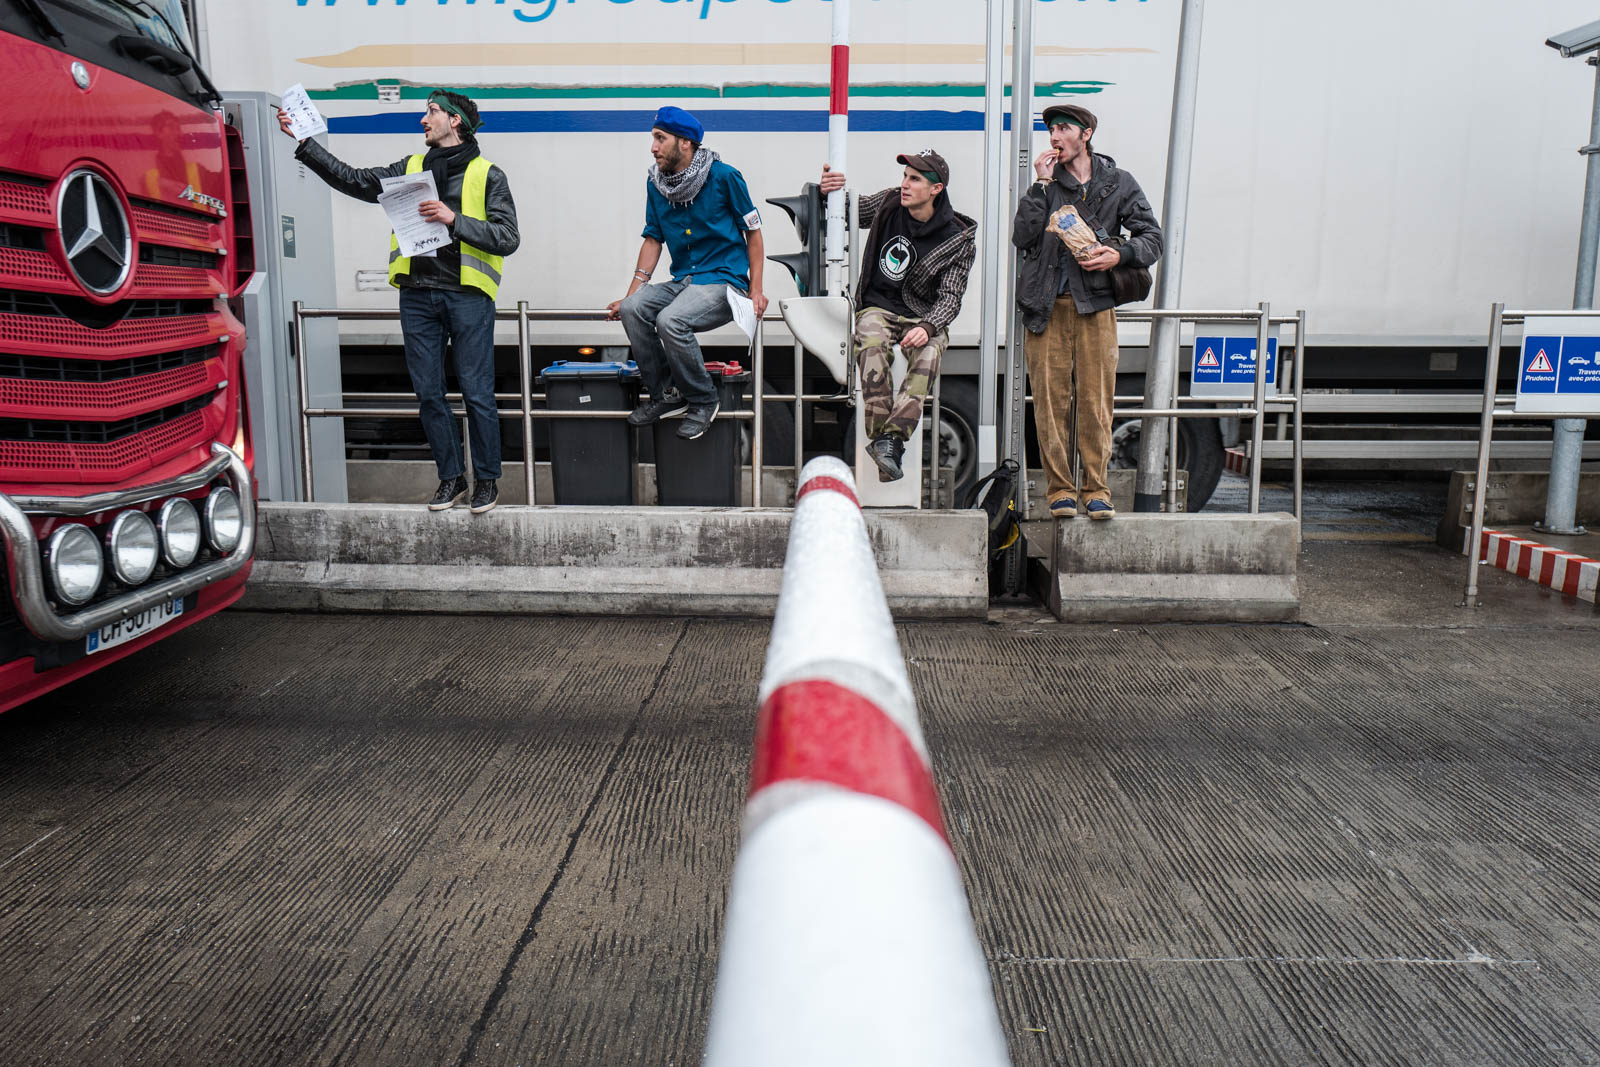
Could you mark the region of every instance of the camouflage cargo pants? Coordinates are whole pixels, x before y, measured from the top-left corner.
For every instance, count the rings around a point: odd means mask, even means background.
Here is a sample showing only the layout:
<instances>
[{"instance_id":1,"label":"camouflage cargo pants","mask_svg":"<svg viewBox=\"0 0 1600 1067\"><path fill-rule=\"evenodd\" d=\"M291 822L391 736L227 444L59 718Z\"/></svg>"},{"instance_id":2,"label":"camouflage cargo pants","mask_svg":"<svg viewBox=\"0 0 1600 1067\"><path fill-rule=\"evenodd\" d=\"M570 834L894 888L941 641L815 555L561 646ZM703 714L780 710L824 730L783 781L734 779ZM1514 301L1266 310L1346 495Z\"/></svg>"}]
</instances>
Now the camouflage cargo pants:
<instances>
[{"instance_id":1,"label":"camouflage cargo pants","mask_svg":"<svg viewBox=\"0 0 1600 1067\"><path fill-rule=\"evenodd\" d=\"M912 353L902 353L909 361L908 370L898 392L893 388L891 371L895 346L907 332L918 325L918 320L899 316L880 308L867 307L856 318L854 345L858 357L866 428L869 439L888 433L908 440L922 418L922 399L929 395L932 382L938 373L942 354L948 342L948 334L942 331Z\"/></svg>"}]
</instances>

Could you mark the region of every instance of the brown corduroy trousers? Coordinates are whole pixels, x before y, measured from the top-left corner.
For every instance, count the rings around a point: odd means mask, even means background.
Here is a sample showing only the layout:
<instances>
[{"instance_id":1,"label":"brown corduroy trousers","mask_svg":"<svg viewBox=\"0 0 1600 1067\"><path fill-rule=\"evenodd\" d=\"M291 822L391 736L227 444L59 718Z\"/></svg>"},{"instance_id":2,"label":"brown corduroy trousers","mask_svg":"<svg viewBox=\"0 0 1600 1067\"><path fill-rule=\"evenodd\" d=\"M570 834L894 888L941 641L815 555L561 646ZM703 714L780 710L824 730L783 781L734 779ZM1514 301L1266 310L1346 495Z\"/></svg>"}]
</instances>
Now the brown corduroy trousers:
<instances>
[{"instance_id":1,"label":"brown corduroy trousers","mask_svg":"<svg viewBox=\"0 0 1600 1067\"><path fill-rule=\"evenodd\" d=\"M1038 448L1046 475L1049 504L1068 497L1076 499L1081 510L1091 499L1109 501L1107 478L1118 353L1118 338L1114 308L1086 315L1079 313L1070 293L1056 299L1049 322L1041 335L1026 334L1025 351L1033 394ZM1075 485L1070 444L1073 395L1077 397L1078 448L1082 458L1083 486Z\"/></svg>"}]
</instances>

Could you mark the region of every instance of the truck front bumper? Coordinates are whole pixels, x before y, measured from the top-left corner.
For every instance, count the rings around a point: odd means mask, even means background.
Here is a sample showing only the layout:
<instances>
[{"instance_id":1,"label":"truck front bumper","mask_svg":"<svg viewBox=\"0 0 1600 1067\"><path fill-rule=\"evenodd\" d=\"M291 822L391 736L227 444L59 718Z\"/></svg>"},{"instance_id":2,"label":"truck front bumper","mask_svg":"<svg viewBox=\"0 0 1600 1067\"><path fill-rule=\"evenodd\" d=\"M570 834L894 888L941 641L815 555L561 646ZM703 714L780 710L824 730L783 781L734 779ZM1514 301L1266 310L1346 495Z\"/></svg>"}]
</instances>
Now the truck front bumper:
<instances>
[{"instance_id":1,"label":"truck front bumper","mask_svg":"<svg viewBox=\"0 0 1600 1067\"><path fill-rule=\"evenodd\" d=\"M212 458L191 472L163 482L86 497L37 497L0 495L0 529L12 599L17 613L27 630L39 640L57 642L78 640L107 625L164 602L182 597L238 574L252 559L256 532L254 487L251 473L241 457L221 443L212 444ZM98 602L74 613L58 614L47 595L42 554L28 515L87 516L179 494L206 485L225 473L240 503L241 540L226 556L195 565L163 579Z\"/></svg>"}]
</instances>

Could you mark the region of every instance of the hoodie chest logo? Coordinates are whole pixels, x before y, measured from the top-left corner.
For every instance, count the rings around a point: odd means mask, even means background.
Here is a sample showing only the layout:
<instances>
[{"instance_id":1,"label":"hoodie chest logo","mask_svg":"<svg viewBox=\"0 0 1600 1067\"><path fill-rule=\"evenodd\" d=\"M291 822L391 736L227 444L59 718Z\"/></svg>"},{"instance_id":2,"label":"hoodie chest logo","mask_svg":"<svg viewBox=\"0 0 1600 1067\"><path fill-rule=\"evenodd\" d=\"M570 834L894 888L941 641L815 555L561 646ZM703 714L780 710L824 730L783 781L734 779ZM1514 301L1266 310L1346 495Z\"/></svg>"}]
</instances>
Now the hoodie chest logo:
<instances>
[{"instance_id":1,"label":"hoodie chest logo","mask_svg":"<svg viewBox=\"0 0 1600 1067\"><path fill-rule=\"evenodd\" d=\"M881 254L879 266L883 274L889 279L896 282L903 280L917 259L916 247L903 235L897 235L886 243Z\"/></svg>"}]
</instances>

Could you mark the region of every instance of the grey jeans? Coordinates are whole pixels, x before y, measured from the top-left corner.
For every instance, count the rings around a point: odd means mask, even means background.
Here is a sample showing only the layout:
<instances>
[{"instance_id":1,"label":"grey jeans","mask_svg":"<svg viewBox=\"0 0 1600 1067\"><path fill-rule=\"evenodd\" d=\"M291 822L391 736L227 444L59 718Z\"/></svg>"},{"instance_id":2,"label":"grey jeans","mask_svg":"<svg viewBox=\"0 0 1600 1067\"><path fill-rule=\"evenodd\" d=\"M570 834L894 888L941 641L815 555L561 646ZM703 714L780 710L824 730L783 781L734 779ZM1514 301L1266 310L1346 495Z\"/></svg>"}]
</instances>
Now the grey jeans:
<instances>
[{"instance_id":1,"label":"grey jeans","mask_svg":"<svg viewBox=\"0 0 1600 1067\"><path fill-rule=\"evenodd\" d=\"M718 393L704 365L703 356L695 334L732 322L732 310L727 301L727 284L690 284L672 281L644 286L621 303L619 314L650 398L660 400L673 385L689 405L709 405L717 402Z\"/></svg>"}]
</instances>

